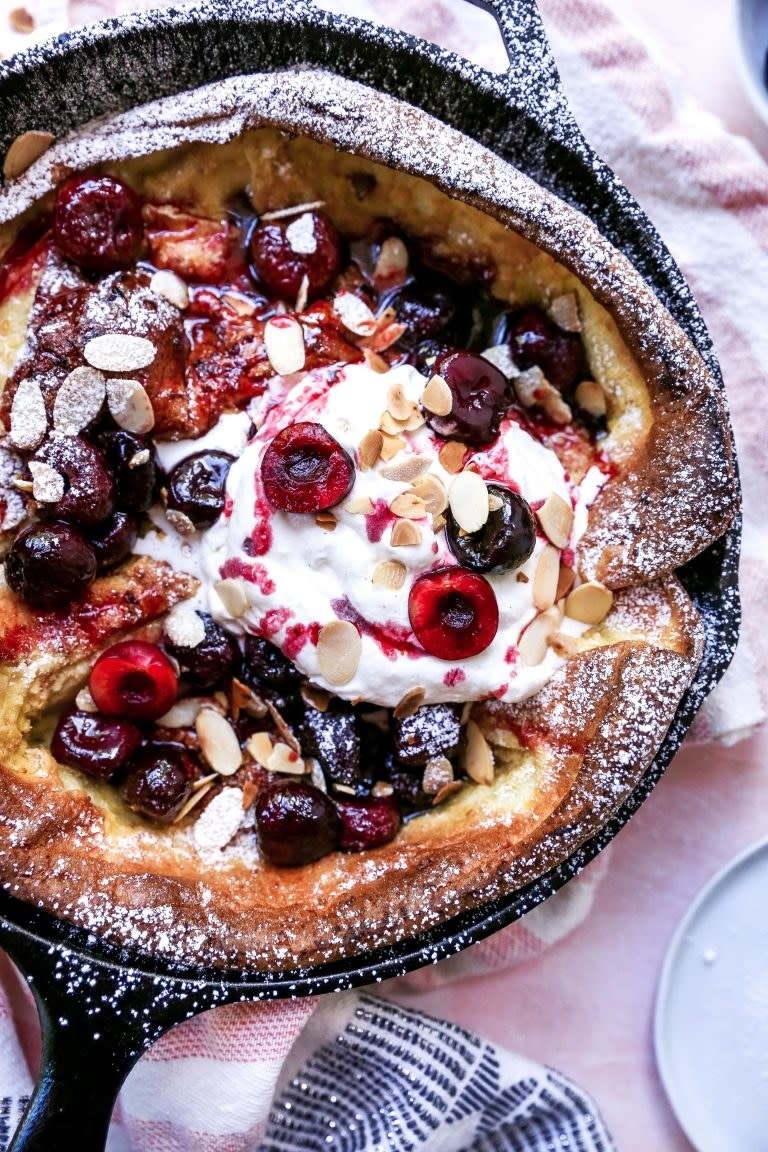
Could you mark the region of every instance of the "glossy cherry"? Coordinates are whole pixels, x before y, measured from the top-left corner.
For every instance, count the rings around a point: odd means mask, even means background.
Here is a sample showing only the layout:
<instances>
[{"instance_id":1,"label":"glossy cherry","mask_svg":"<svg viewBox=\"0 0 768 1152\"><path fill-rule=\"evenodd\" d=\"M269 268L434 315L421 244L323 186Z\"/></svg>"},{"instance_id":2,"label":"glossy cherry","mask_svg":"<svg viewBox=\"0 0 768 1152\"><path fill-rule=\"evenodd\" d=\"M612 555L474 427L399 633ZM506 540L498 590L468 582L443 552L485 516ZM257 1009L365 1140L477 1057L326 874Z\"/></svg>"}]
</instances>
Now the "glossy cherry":
<instances>
[{"instance_id":1,"label":"glossy cherry","mask_svg":"<svg viewBox=\"0 0 768 1152\"><path fill-rule=\"evenodd\" d=\"M461 739L461 706L445 703L423 705L410 715L392 718L392 732L395 754L400 764L410 767L426 765L429 760L443 756L449 758L457 753Z\"/></svg>"},{"instance_id":2,"label":"glossy cherry","mask_svg":"<svg viewBox=\"0 0 768 1152\"><path fill-rule=\"evenodd\" d=\"M492 587L483 576L454 567L433 570L420 576L412 584L408 604L411 626L417 639L429 654L447 661L468 659L485 650L493 640L498 629L499 615L498 604Z\"/></svg>"},{"instance_id":3,"label":"glossy cherry","mask_svg":"<svg viewBox=\"0 0 768 1152\"><path fill-rule=\"evenodd\" d=\"M170 708L177 698L178 680L177 672L167 655L155 644L137 640L121 641L110 647L97 658L89 676L89 688L97 708L106 715L143 720L153 720L159 718Z\"/></svg>"},{"instance_id":4,"label":"glossy cherry","mask_svg":"<svg viewBox=\"0 0 768 1152\"><path fill-rule=\"evenodd\" d=\"M138 748L142 738L140 730L128 720L108 717L75 709L71 709L62 714L52 737L51 750L56 760L63 764L76 768L90 776L109 781Z\"/></svg>"},{"instance_id":5,"label":"glossy cherry","mask_svg":"<svg viewBox=\"0 0 768 1152\"><path fill-rule=\"evenodd\" d=\"M399 803L394 795L382 797L346 798L336 797L335 802L339 820L339 846L342 850L355 852L373 849L389 842L395 837L402 823Z\"/></svg>"},{"instance_id":6,"label":"glossy cherry","mask_svg":"<svg viewBox=\"0 0 768 1152\"><path fill-rule=\"evenodd\" d=\"M116 506L135 515L148 509L154 501L157 474L156 453L153 441L121 429L103 432L98 441L114 481Z\"/></svg>"},{"instance_id":7,"label":"glossy cherry","mask_svg":"<svg viewBox=\"0 0 768 1152\"><path fill-rule=\"evenodd\" d=\"M99 572L110 571L129 557L137 538L137 528L135 519L126 512L120 511L88 531L88 540L96 556Z\"/></svg>"},{"instance_id":8,"label":"glossy cherry","mask_svg":"<svg viewBox=\"0 0 768 1152\"><path fill-rule=\"evenodd\" d=\"M259 224L253 231L250 238L250 249L253 268L259 279L270 291L288 301L295 302L306 276L308 299L316 299L330 287L341 266L341 243L339 235L331 220L322 212L308 211L293 218Z\"/></svg>"},{"instance_id":9,"label":"glossy cherry","mask_svg":"<svg viewBox=\"0 0 768 1152\"><path fill-rule=\"evenodd\" d=\"M167 506L186 515L198 529L204 529L212 526L223 511L226 497L226 480L235 457L223 451L205 450L184 458L170 472L167 485Z\"/></svg>"},{"instance_id":10,"label":"glossy cherry","mask_svg":"<svg viewBox=\"0 0 768 1152\"><path fill-rule=\"evenodd\" d=\"M282 511L302 513L316 512L333 507L346 497L354 484L355 470L352 459L339 442L318 423L299 422L280 431L268 446L262 459L261 473L265 496L272 507Z\"/></svg>"},{"instance_id":11,"label":"glossy cherry","mask_svg":"<svg viewBox=\"0 0 768 1152\"><path fill-rule=\"evenodd\" d=\"M186 678L198 687L205 688L212 687L234 671L236 665L239 661L239 651L236 639L220 627L208 613L198 611L197 615L201 618L205 631L204 639L198 644L191 647L175 644L165 637L163 642L165 648L178 662Z\"/></svg>"},{"instance_id":12,"label":"glossy cherry","mask_svg":"<svg viewBox=\"0 0 768 1152\"><path fill-rule=\"evenodd\" d=\"M531 306L511 313L507 319L507 335L513 360L519 369L524 370L533 367L539 367L550 384L566 395L579 381L590 375L582 342L578 333L565 331L556 325L541 309Z\"/></svg>"},{"instance_id":13,"label":"glossy cherry","mask_svg":"<svg viewBox=\"0 0 768 1152\"><path fill-rule=\"evenodd\" d=\"M64 496L54 505L44 507L57 517L84 526L90 526L101 522L112 513L114 505L114 485L104 457L100 451L87 441L78 436L60 436L47 440L36 452L34 460L47 464L64 477L65 485Z\"/></svg>"},{"instance_id":14,"label":"glossy cherry","mask_svg":"<svg viewBox=\"0 0 768 1152\"><path fill-rule=\"evenodd\" d=\"M259 794L255 806L256 823L263 855L274 864L288 866L307 864L324 856L338 845L339 821L334 804L324 792L303 780L279 779L267 785Z\"/></svg>"},{"instance_id":15,"label":"glossy cherry","mask_svg":"<svg viewBox=\"0 0 768 1152\"><path fill-rule=\"evenodd\" d=\"M127 184L108 176L75 176L64 183L57 191L54 209L53 233L56 245L62 254L83 269L103 273L129 267L137 260L143 241L143 225L140 199Z\"/></svg>"},{"instance_id":16,"label":"glossy cherry","mask_svg":"<svg viewBox=\"0 0 768 1152\"><path fill-rule=\"evenodd\" d=\"M446 512L446 539L451 550L461 565L475 572L507 571L520 566L532 555L536 541L536 524L534 515L527 501L517 492L497 483L489 483L487 487L490 495L495 496L500 502L500 507L490 513L484 526L474 533L463 534L449 508Z\"/></svg>"},{"instance_id":17,"label":"glossy cherry","mask_svg":"<svg viewBox=\"0 0 768 1152\"><path fill-rule=\"evenodd\" d=\"M62 609L85 594L96 574L97 564L95 553L80 532L70 524L59 521L36 522L23 529L14 540L5 558L5 572L8 586L32 607L41 610Z\"/></svg>"},{"instance_id":18,"label":"glossy cherry","mask_svg":"<svg viewBox=\"0 0 768 1152\"><path fill-rule=\"evenodd\" d=\"M172 744L150 743L138 750L128 763L125 774L120 783L119 791L128 806L134 811L152 820L162 823L171 823L192 793L192 783L199 774L199 766L194 756L183 746Z\"/></svg>"},{"instance_id":19,"label":"glossy cherry","mask_svg":"<svg viewBox=\"0 0 768 1152\"><path fill-rule=\"evenodd\" d=\"M483 357L466 351L450 351L438 357L434 364L434 373L440 375L449 386L453 397L451 413L443 417L426 412L428 424L440 435L465 441L476 446L488 444L497 437L500 420L510 403L509 383L502 372Z\"/></svg>"}]
</instances>

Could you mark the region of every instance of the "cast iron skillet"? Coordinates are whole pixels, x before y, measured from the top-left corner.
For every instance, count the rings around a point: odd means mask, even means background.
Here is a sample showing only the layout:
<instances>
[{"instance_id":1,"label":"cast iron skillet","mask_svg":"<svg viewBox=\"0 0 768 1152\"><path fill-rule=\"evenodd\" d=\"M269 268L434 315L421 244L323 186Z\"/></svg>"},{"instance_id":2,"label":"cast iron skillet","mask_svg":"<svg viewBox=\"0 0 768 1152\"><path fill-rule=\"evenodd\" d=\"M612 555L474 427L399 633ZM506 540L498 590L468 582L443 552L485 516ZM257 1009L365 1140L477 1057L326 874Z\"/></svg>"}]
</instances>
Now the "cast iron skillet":
<instances>
[{"instance_id":1,"label":"cast iron skillet","mask_svg":"<svg viewBox=\"0 0 768 1152\"><path fill-rule=\"evenodd\" d=\"M0 65L0 154L25 129L45 128L59 135L92 118L231 75L306 65L324 67L407 100L478 140L587 213L635 264L720 378L708 335L685 281L649 220L584 139L568 109L534 0L470 0L496 16L509 54L509 72L496 76L426 42L359 20L330 16L304 0L209 0L198 5L110 21L49 41ZM338 963L298 971L263 974L173 967L139 952L111 947L101 940L0 892L0 941L26 977L36 996L43 1032L43 1066L38 1082L11 1148L12 1152L50 1152L72 1143L83 1152L103 1150L116 1093L138 1056L171 1025L216 1005L242 1000L305 996L376 982L443 958L514 921L568 881L611 840L653 788L674 755L701 704L730 663L740 626L737 576L740 534L739 524L679 574L704 616L707 638L704 659L655 760L615 818L560 865L527 886L397 945Z\"/></svg>"}]
</instances>

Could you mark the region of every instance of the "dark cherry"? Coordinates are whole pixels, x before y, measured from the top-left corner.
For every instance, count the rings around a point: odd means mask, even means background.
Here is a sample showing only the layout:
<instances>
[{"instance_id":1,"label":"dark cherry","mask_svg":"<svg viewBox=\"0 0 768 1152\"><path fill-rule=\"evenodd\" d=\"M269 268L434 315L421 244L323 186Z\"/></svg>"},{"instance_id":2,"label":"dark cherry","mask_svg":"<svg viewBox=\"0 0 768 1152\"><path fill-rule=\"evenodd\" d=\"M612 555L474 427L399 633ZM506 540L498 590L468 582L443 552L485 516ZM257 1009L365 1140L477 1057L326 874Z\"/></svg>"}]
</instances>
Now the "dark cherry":
<instances>
[{"instance_id":1,"label":"dark cherry","mask_svg":"<svg viewBox=\"0 0 768 1152\"><path fill-rule=\"evenodd\" d=\"M250 238L250 249L253 268L259 279L271 292L291 302L295 302L306 276L308 299L313 300L325 293L340 270L341 262L341 241L335 226L324 213L315 211L304 213L292 219L259 224L253 231Z\"/></svg>"},{"instance_id":2,"label":"dark cherry","mask_svg":"<svg viewBox=\"0 0 768 1152\"><path fill-rule=\"evenodd\" d=\"M319 760L331 785L340 784L346 787L357 787L361 777L360 768L361 746L359 719L349 704L333 702L324 713L312 707L307 707L305 715L306 744L308 753Z\"/></svg>"},{"instance_id":3,"label":"dark cherry","mask_svg":"<svg viewBox=\"0 0 768 1152\"><path fill-rule=\"evenodd\" d=\"M167 485L167 507L186 514L197 528L204 529L212 526L222 513L225 504L227 475L236 457L223 451L208 450L198 452L180 461L170 472Z\"/></svg>"},{"instance_id":4,"label":"dark cherry","mask_svg":"<svg viewBox=\"0 0 768 1152\"><path fill-rule=\"evenodd\" d=\"M339 442L318 423L300 422L281 430L267 447L261 463L261 473L265 496L272 507L286 512L309 513L331 508L345 498L354 484L355 468L352 459Z\"/></svg>"},{"instance_id":5,"label":"dark cherry","mask_svg":"<svg viewBox=\"0 0 768 1152\"><path fill-rule=\"evenodd\" d=\"M457 311L457 306L454 297L446 287L416 282L411 282L382 298L382 306L393 306L398 322L406 325L406 331L399 342L406 346L410 346L422 341L435 338L452 323Z\"/></svg>"},{"instance_id":6,"label":"dark cherry","mask_svg":"<svg viewBox=\"0 0 768 1152\"><path fill-rule=\"evenodd\" d=\"M79 531L68 523L56 521L34 523L23 529L15 538L5 558L5 572L8 586L34 609L43 610L63 609L86 592L96 575L97 565L95 553Z\"/></svg>"},{"instance_id":7,"label":"dark cherry","mask_svg":"<svg viewBox=\"0 0 768 1152\"><path fill-rule=\"evenodd\" d=\"M409 349L406 359L408 363L415 367L420 373L428 378L432 376L435 370L434 366L438 358L449 353L452 349L443 342L433 339L421 341Z\"/></svg>"},{"instance_id":8,"label":"dark cherry","mask_svg":"<svg viewBox=\"0 0 768 1152\"><path fill-rule=\"evenodd\" d=\"M128 558L137 539L137 528L135 519L126 512L118 511L108 519L90 529L88 533L88 540L96 555L99 573L112 569Z\"/></svg>"},{"instance_id":9,"label":"dark cherry","mask_svg":"<svg viewBox=\"0 0 768 1152\"><path fill-rule=\"evenodd\" d=\"M165 823L171 823L192 793L192 785L199 772L199 766L193 754L183 746L174 744L148 743L137 751L130 761L119 787L119 791L127 805L134 811L154 821Z\"/></svg>"},{"instance_id":10,"label":"dark cherry","mask_svg":"<svg viewBox=\"0 0 768 1152\"><path fill-rule=\"evenodd\" d=\"M99 450L87 441L77 436L61 436L47 440L38 450L32 459L45 463L64 476L66 490L61 500L54 505L45 505L45 509L58 518L68 520L82 526L90 526L101 522L112 513L114 506L114 485L105 458Z\"/></svg>"},{"instance_id":11,"label":"dark cherry","mask_svg":"<svg viewBox=\"0 0 768 1152\"><path fill-rule=\"evenodd\" d=\"M452 410L448 416L437 416L427 413L427 420L431 428L441 436L458 439L479 446L492 442L498 434L499 423L510 402L509 383L501 371L481 356L465 351L450 351L437 358L433 371L445 380L451 391L453 399Z\"/></svg>"},{"instance_id":12,"label":"dark cherry","mask_svg":"<svg viewBox=\"0 0 768 1152\"><path fill-rule=\"evenodd\" d=\"M412 715L400 718L393 717L392 724L395 753L399 762L408 767L423 766L431 759L443 756L450 758L458 751L461 739L461 706L441 703L421 707Z\"/></svg>"},{"instance_id":13,"label":"dark cherry","mask_svg":"<svg viewBox=\"0 0 768 1152\"><path fill-rule=\"evenodd\" d=\"M334 804L325 793L310 784L297 780L278 779L261 790L256 802L255 815L263 854L272 863L283 866L295 866L309 863L333 851L338 842L339 822Z\"/></svg>"},{"instance_id":14,"label":"dark cherry","mask_svg":"<svg viewBox=\"0 0 768 1152\"><path fill-rule=\"evenodd\" d=\"M512 357L519 369L524 370L533 367L539 367L550 384L566 395L580 381L590 375L580 334L560 329L541 309L531 306L511 313L507 321L507 331Z\"/></svg>"},{"instance_id":15,"label":"dark cherry","mask_svg":"<svg viewBox=\"0 0 768 1152\"><path fill-rule=\"evenodd\" d=\"M290 691L297 685L301 675L293 663L274 645L264 638L248 634L244 641L244 653L241 674L248 684L257 690L265 690L272 692Z\"/></svg>"},{"instance_id":16,"label":"dark cherry","mask_svg":"<svg viewBox=\"0 0 768 1152\"><path fill-rule=\"evenodd\" d=\"M411 770L395 763L392 768L389 778L403 814L407 816L431 808L433 804L433 797L425 793L422 788L423 771L418 768Z\"/></svg>"},{"instance_id":17,"label":"dark cherry","mask_svg":"<svg viewBox=\"0 0 768 1152\"><path fill-rule=\"evenodd\" d=\"M197 687L206 688L214 686L235 670L240 654L236 640L216 623L210 614L198 611L197 615L202 619L205 630L205 637L200 643L192 647L181 646L173 643L165 636L163 640L164 647L179 664L185 676Z\"/></svg>"},{"instance_id":18,"label":"dark cherry","mask_svg":"<svg viewBox=\"0 0 768 1152\"><path fill-rule=\"evenodd\" d=\"M142 738L140 730L129 721L73 709L62 713L51 741L51 751L56 760L63 764L76 768L90 776L109 781L138 748Z\"/></svg>"},{"instance_id":19,"label":"dark cherry","mask_svg":"<svg viewBox=\"0 0 768 1152\"><path fill-rule=\"evenodd\" d=\"M416 638L431 655L447 661L468 659L485 650L492 642L498 629L499 615L498 604L492 587L483 576L454 567L435 570L421 575L414 581L409 594L409 618Z\"/></svg>"},{"instance_id":20,"label":"dark cherry","mask_svg":"<svg viewBox=\"0 0 768 1152\"><path fill-rule=\"evenodd\" d=\"M336 797L335 802L339 820L339 847L345 851L355 852L373 849L389 842L395 837L402 823L400 807L395 794L384 797L342 798Z\"/></svg>"},{"instance_id":21,"label":"dark cherry","mask_svg":"<svg viewBox=\"0 0 768 1152\"><path fill-rule=\"evenodd\" d=\"M527 501L518 493L500 484L490 482L487 486L489 493L501 500L501 507L489 513L485 526L473 533L463 534L449 508L446 512L446 539L452 552L462 566L476 572L506 571L520 566L532 555L536 540L536 524L534 515Z\"/></svg>"},{"instance_id":22,"label":"dark cherry","mask_svg":"<svg viewBox=\"0 0 768 1152\"><path fill-rule=\"evenodd\" d=\"M163 715L176 701L178 690L178 675L168 656L156 644L132 639L114 644L99 656L93 666L89 678L89 688L97 708L105 714L144 720L154 720Z\"/></svg>"},{"instance_id":23,"label":"dark cherry","mask_svg":"<svg viewBox=\"0 0 768 1152\"><path fill-rule=\"evenodd\" d=\"M128 267L134 263L140 252L143 240L141 201L134 191L125 184L109 176L75 176L64 183L57 191L54 209L53 231L56 245L61 253L83 269L104 273Z\"/></svg>"},{"instance_id":24,"label":"dark cherry","mask_svg":"<svg viewBox=\"0 0 768 1152\"><path fill-rule=\"evenodd\" d=\"M120 508L137 515L147 510L154 501L157 474L156 453L154 445L151 440L123 430L112 430L102 434L99 442L114 480L116 505ZM135 463L136 459L141 460L147 450L150 457L143 463Z\"/></svg>"}]
</instances>

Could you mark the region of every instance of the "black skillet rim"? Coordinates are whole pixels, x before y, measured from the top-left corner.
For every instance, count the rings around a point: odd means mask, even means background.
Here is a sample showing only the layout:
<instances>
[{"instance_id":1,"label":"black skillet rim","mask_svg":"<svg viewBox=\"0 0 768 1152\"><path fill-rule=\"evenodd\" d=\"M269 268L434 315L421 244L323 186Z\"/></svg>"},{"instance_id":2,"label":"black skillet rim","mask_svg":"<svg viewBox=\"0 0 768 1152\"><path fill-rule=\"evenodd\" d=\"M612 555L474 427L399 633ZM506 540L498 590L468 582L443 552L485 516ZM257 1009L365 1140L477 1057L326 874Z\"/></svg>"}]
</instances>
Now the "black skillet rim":
<instances>
[{"instance_id":1,"label":"black skillet rim","mask_svg":"<svg viewBox=\"0 0 768 1152\"><path fill-rule=\"evenodd\" d=\"M334 18L301 0L221 3L216 0L182 10L168 9L101 23L81 33L66 34L0 65L0 152L18 133L39 125L39 98L50 88L50 72L81 76L89 58L144 47L143 59L161 59L161 47L181 52L203 27L218 34L221 54L187 83L183 69L174 72L171 85L155 78L155 88L139 97L131 83L111 95L123 107L234 73L238 66L275 70L298 65L325 66L421 105L517 164L558 195L586 211L613 243L628 255L699 348L720 380L719 370L704 323L681 274L644 213L586 143L564 107L554 75L535 80L519 71L515 82L492 75L458 57L410 36L349 18ZM100 965L105 970L134 971L158 982L220 993L222 999L306 996L378 982L447 957L518 919L572 878L612 840L660 780L703 702L730 664L739 631L738 566L741 533L739 523L679 573L704 617L707 636L704 659L651 766L613 818L558 865L525 886L394 945L345 960L293 972L269 973L179 966L108 942L0 891L0 922L32 941L64 951L69 964ZM481 7L494 8L521 28L516 48L542 47L542 32L529 0L476 0ZM50 127L59 132L83 120L69 104L59 103ZM422 98L417 100L413 70L405 93L397 86L403 63L421 72ZM477 118L482 130L462 122L458 112L467 105L490 113ZM264 51L268 32L273 59L252 59L252 51ZM341 46L342 58L329 61L332 45ZM115 105L91 107L91 113L117 110ZM444 83L434 90L435 69ZM28 97L19 102L22 86Z\"/></svg>"}]
</instances>

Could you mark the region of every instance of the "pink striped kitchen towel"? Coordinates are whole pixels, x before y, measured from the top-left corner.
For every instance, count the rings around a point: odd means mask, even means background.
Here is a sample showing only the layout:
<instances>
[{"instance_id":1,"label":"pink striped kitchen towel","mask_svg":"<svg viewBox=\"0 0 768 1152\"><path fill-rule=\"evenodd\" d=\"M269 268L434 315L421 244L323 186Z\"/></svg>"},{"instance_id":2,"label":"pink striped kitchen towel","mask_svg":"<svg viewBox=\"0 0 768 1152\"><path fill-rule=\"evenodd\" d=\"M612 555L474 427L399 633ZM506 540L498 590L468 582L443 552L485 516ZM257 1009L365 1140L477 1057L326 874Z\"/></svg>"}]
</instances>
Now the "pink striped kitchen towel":
<instances>
[{"instance_id":1,"label":"pink striped kitchen towel","mask_svg":"<svg viewBox=\"0 0 768 1152\"><path fill-rule=\"evenodd\" d=\"M312 1152L316 1149L433 1149L441 1152L567 1149L609 1150L614 1146L589 1098L557 1073L501 1049L462 1029L362 992L301 1001L221 1007L169 1031L139 1062L123 1087L110 1133L109 1152ZM585 134L647 210L682 268L705 315L726 378L746 494L742 580L744 611L743 637L733 666L698 718L691 740L732 742L751 733L765 718L765 651L760 644L762 571L768 543L761 513L768 500L765 438L768 410L762 367L768 360L768 334L761 302L768 298L768 168L751 147L693 108L678 79L621 25L603 0L539 0L572 109ZM585 919L607 858L605 853L576 880L520 922L450 960L413 974L387 991L398 994L535 958ZM505 63L497 39L489 34L489 17L461 0L325 0L323 7L400 26L498 70ZM0 960L0 1152L7 1145L31 1086L39 1042L32 1003L7 961ZM55 0L25 5L35 27L8 15L21 4L0 0L0 52L6 55L61 27L147 6L134 0ZM744 282L756 307L744 306Z\"/></svg>"}]
</instances>

